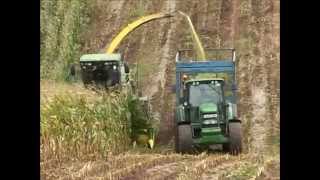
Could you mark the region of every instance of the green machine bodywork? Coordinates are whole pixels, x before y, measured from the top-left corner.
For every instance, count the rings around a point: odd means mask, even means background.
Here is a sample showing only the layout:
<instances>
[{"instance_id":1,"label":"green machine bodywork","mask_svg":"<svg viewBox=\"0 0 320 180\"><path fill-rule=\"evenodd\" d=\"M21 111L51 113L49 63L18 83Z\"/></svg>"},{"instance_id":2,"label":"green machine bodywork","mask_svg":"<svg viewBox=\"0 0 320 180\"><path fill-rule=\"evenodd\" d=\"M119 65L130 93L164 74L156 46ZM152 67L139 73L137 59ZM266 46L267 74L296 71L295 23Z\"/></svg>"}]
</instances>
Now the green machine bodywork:
<instances>
[{"instance_id":1,"label":"green machine bodywork","mask_svg":"<svg viewBox=\"0 0 320 180\"><path fill-rule=\"evenodd\" d=\"M151 118L150 116L149 99L146 97L140 97L137 95L133 80L135 75L136 67L129 75L129 69L128 65L124 62L120 54L112 53L114 54L86 54L80 57L81 76L83 82L86 87L91 87L100 89L105 89L112 88L124 90L129 93L132 97L129 107L131 107L130 111L133 115L131 125L136 132L132 132L132 140L138 144L146 145L150 148L154 148L155 134L155 129L151 127L148 122ZM140 125L139 128L135 126ZM142 118L141 120L136 118Z\"/></svg>"},{"instance_id":2,"label":"green machine bodywork","mask_svg":"<svg viewBox=\"0 0 320 180\"><path fill-rule=\"evenodd\" d=\"M235 67L234 58L225 60L191 61L182 60L178 51L176 62L176 85L175 89L176 95L176 104L175 117L176 131L175 142L177 152L189 152L197 148L209 148L209 145L222 144L224 150L236 154L240 153L242 149L241 142L241 122L237 117L236 106ZM231 52L234 56L234 50L230 49Z\"/></svg>"}]
</instances>

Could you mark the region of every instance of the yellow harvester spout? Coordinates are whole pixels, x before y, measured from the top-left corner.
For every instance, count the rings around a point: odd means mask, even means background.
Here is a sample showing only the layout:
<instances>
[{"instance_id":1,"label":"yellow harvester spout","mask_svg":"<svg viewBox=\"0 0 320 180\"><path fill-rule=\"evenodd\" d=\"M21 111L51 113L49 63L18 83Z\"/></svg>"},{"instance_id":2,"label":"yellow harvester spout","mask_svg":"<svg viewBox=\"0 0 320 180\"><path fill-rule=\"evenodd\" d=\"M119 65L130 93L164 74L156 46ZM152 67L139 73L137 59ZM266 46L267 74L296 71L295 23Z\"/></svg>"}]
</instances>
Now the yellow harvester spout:
<instances>
[{"instance_id":1,"label":"yellow harvester spout","mask_svg":"<svg viewBox=\"0 0 320 180\"><path fill-rule=\"evenodd\" d=\"M140 25L152 20L159 19L159 18L172 17L172 15L163 13L156 13L158 14L147 15L149 16L144 16L140 18L132 23L127 25L112 41L107 50L107 53L110 54L114 52L114 51L118 46L123 39L132 31L136 28L140 26Z\"/></svg>"},{"instance_id":2,"label":"yellow harvester spout","mask_svg":"<svg viewBox=\"0 0 320 180\"><path fill-rule=\"evenodd\" d=\"M195 30L191 20L189 16L184 13L180 11L178 12L187 18L187 19L192 32L194 41L195 41L197 51L197 55L200 60L206 60L205 52L203 48L202 44Z\"/></svg>"}]
</instances>

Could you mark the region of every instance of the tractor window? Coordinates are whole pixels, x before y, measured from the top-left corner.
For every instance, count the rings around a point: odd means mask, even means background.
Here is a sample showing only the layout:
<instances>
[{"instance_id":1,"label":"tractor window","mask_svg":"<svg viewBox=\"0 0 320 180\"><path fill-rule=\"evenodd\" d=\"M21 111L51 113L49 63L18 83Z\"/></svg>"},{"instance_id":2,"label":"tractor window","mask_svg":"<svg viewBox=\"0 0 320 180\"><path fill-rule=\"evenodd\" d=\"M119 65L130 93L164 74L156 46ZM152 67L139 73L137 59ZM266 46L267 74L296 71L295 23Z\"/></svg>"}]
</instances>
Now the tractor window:
<instances>
[{"instance_id":1,"label":"tractor window","mask_svg":"<svg viewBox=\"0 0 320 180\"><path fill-rule=\"evenodd\" d=\"M199 106L204 103L211 102L217 103L220 102L221 97L221 87L215 87L208 84L201 84L197 85L190 85L189 92L189 101L190 105L195 107L198 106Z\"/></svg>"}]
</instances>

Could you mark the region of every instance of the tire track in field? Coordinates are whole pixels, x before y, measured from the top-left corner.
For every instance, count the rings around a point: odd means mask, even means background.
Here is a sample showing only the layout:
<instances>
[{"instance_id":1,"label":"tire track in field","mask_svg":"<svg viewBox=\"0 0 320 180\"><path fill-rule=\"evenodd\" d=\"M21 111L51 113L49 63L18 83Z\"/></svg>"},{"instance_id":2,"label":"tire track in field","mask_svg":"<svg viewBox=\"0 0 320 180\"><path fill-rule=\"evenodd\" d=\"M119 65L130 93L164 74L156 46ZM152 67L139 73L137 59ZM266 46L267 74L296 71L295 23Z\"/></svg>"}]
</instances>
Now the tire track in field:
<instances>
[{"instance_id":1,"label":"tire track in field","mask_svg":"<svg viewBox=\"0 0 320 180\"><path fill-rule=\"evenodd\" d=\"M202 174L200 179L205 180L218 180L222 178L220 177L224 175L228 172L233 169L237 168L243 161L244 160L233 160L235 161L231 161L223 163L221 165L214 167L216 168L210 169L206 169L204 173Z\"/></svg>"},{"instance_id":2,"label":"tire track in field","mask_svg":"<svg viewBox=\"0 0 320 180\"><path fill-rule=\"evenodd\" d=\"M159 179L163 180L164 179L174 179L177 175L180 172L184 170L186 166L192 162L199 162L208 157L209 156L205 154L195 155L188 155L172 154L170 155L163 155L170 158L165 158L160 161L150 164L146 166L141 166L133 171L132 171L126 176L120 177L120 179L138 179L136 180L145 179L150 179L154 180Z\"/></svg>"},{"instance_id":3,"label":"tire track in field","mask_svg":"<svg viewBox=\"0 0 320 180\"><path fill-rule=\"evenodd\" d=\"M233 164L236 159L233 157L229 157L229 155L223 156L225 155L219 154L211 154L203 158L196 161L187 161L182 164L178 167L176 172L171 174L167 175L168 179L195 179L199 179L201 178L203 173L204 173L209 169L215 169L215 167L219 167L229 163L229 164Z\"/></svg>"},{"instance_id":4,"label":"tire track in field","mask_svg":"<svg viewBox=\"0 0 320 180\"><path fill-rule=\"evenodd\" d=\"M65 169L65 171L68 171L67 175L60 178L61 179L69 179L86 178L94 176L107 176L105 175L109 173L107 172L112 172L118 169L124 169L130 165L131 164L135 164L142 161L142 162L150 158L150 155L128 154L121 154L123 155L113 156L110 157L105 160L82 162L81 163L77 161L65 167L61 167L60 169Z\"/></svg>"},{"instance_id":5,"label":"tire track in field","mask_svg":"<svg viewBox=\"0 0 320 180\"><path fill-rule=\"evenodd\" d=\"M160 155L157 157L150 160L148 159L147 161L141 162L137 164L133 165L128 169L130 170L119 170L119 172L114 173L113 172L111 176L113 180L114 178L118 179L125 180L131 179L129 180L136 179L141 179L148 175L146 172L149 168L150 169L157 167L163 166L165 165L170 166L171 163L179 161L184 158L184 157L178 154L172 154L170 155ZM155 155L150 154L151 157Z\"/></svg>"},{"instance_id":6,"label":"tire track in field","mask_svg":"<svg viewBox=\"0 0 320 180\"><path fill-rule=\"evenodd\" d=\"M190 155L186 156L185 155L180 157L183 158L179 161L176 160L176 161L164 164L161 164L144 170L142 173L135 177L137 179L145 179L160 180L171 179L175 179L175 178L179 172L184 171L185 167L186 167L192 162L198 162L202 161L208 157L207 155L191 156Z\"/></svg>"}]
</instances>

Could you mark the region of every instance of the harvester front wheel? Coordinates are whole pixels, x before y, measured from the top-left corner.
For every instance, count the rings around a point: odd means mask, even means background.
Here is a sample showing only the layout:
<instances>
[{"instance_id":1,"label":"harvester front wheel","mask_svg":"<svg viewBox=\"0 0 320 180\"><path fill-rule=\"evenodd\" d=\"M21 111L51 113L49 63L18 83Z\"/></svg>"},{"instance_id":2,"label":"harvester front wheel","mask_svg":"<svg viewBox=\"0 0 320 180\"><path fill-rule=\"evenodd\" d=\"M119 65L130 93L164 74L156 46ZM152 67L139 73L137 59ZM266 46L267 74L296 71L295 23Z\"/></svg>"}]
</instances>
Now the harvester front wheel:
<instances>
[{"instance_id":1,"label":"harvester front wheel","mask_svg":"<svg viewBox=\"0 0 320 180\"><path fill-rule=\"evenodd\" d=\"M181 125L177 125L176 143L176 151L179 153L188 153L192 152L192 137L191 126L187 124L183 124Z\"/></svg>"},{"instance_id":2,"label":"harvester front wheel","mask_svg":"<svg viewBox=\"0 0 320 180\"><path fill-rule=\"evenodd\" d=\"M86 72L82 72L81 75L82 80L85 87L88 88L89 85L91 80L92 80L92 77L90 76L91 75Z\"/></svg>"},{"instance_id":3,"label":"harvester front wheel","mask_svg":"<svg viewBox=\"0 0 320 180\"><path fill-rule=\"evenodd\" d=\"M241 139L242 141L241 123L239 122L232 122L230 123L229 124L229 137L230 143L229 143L227 148L231 154L236 155L237 155L242 152L242 144Z\"/></svg>"}]
</instances>

